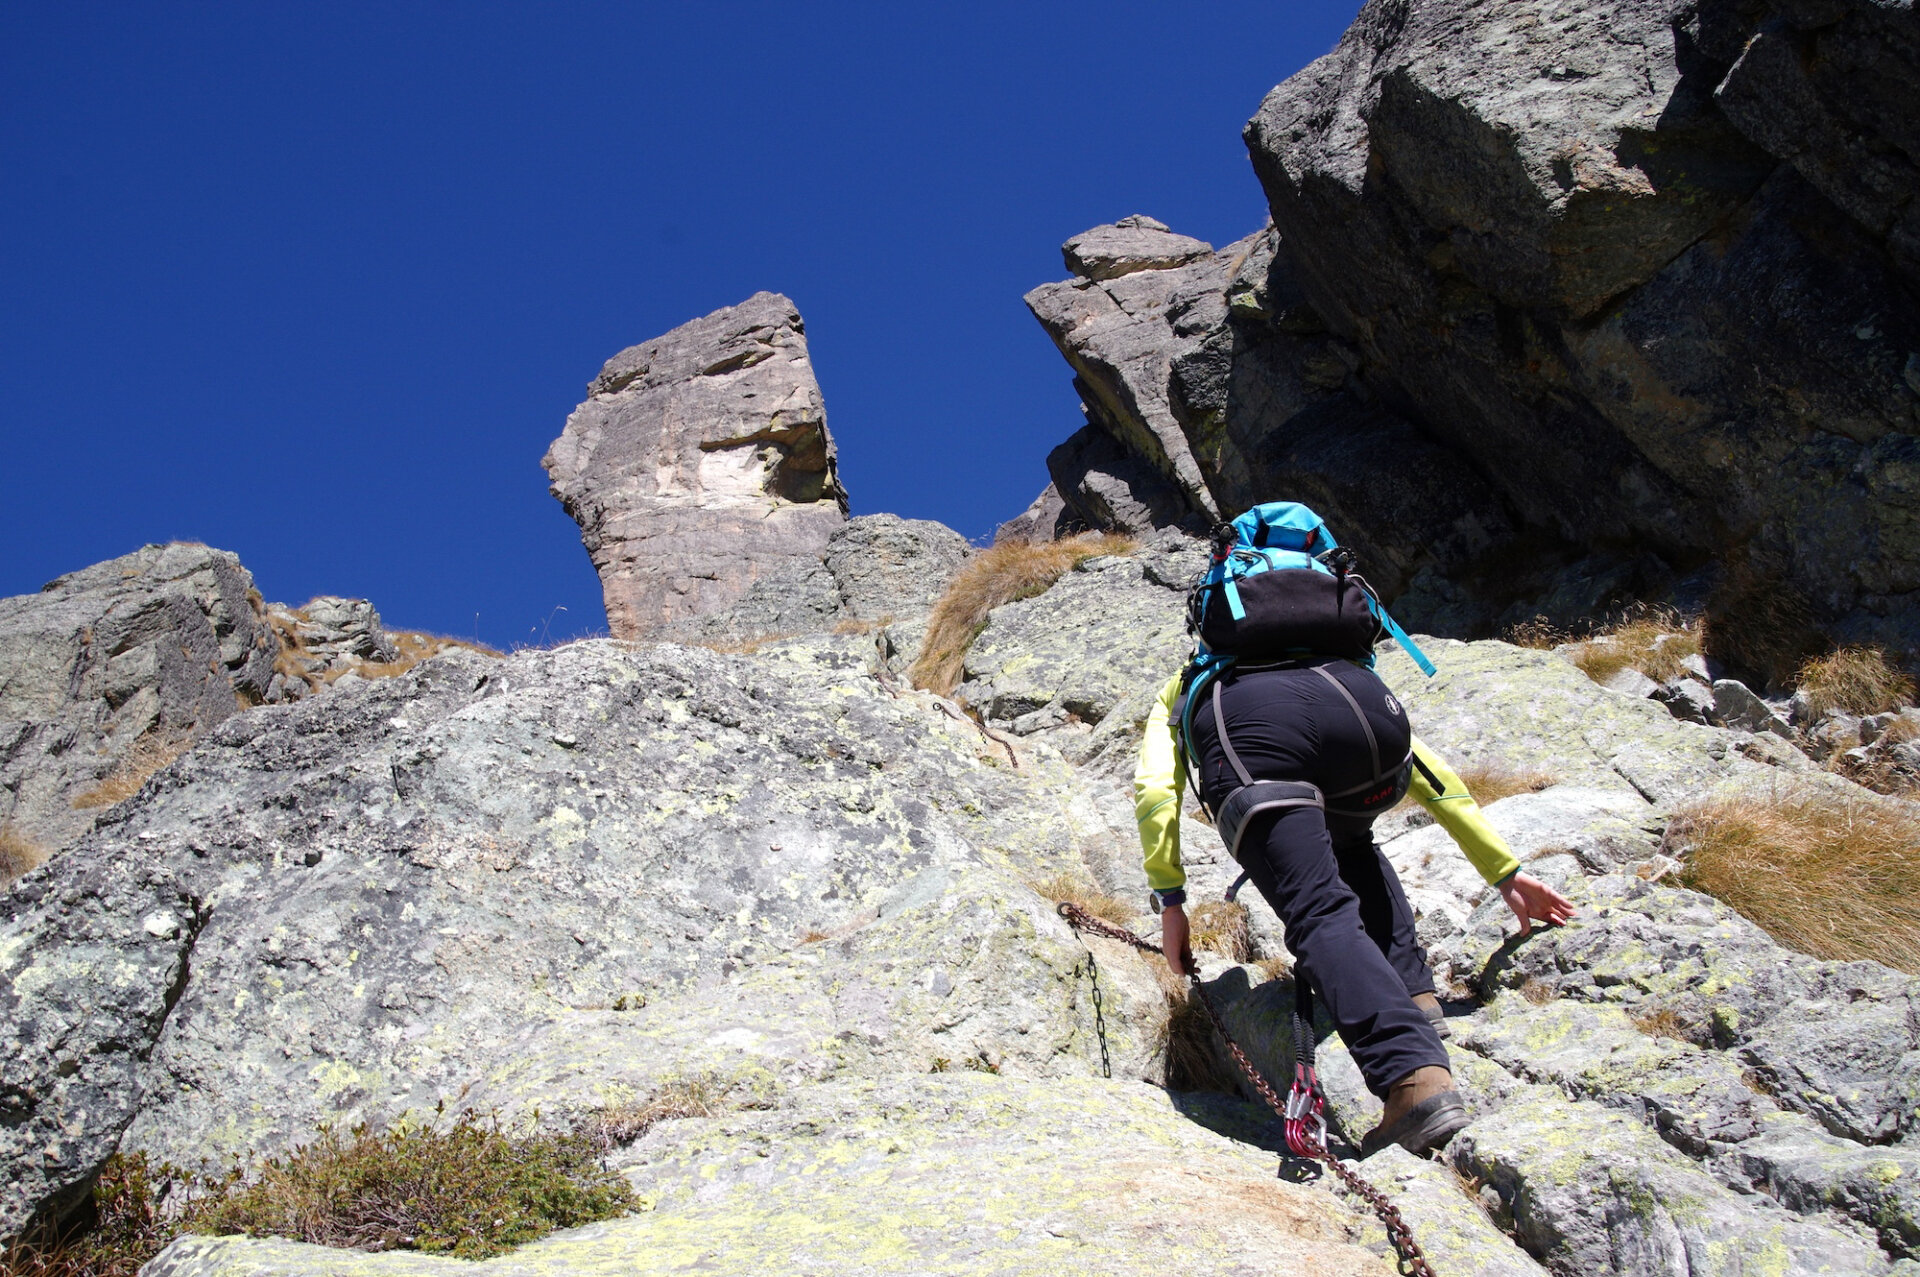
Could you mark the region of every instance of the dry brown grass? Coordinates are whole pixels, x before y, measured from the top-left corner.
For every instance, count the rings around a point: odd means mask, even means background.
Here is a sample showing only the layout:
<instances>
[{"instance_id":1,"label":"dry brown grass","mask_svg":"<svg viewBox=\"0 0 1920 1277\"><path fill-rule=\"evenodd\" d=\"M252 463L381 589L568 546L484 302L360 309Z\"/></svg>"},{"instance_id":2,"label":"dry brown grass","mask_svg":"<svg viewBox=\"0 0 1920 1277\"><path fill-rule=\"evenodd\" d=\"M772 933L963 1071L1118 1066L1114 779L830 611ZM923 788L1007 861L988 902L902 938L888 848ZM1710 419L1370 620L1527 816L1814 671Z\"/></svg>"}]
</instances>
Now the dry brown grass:
<instances>
[{"instance_id":1,"label":"dry brown grass","mask_svg":"<svg viewBox=\"0 0 1920 1277\"><path fill-rule=\"evenodd\" d=\"M1530 619L1511 626L1500 636L1503 640L1520 647L1538 650L1550 650L1571 641L1572 635L1567 631L1552 624L1545 616L1537 615Z\"/></svg>"},{"instance_id":2,"label":"dry brown grass","mask_svg":"<svg viewBox=\"0 0 1920 1277\"><path fill-rule=\"evenodd\" d=\"M1515 765L1495 758L1468 763L1459 768L1458 774L1476 803L1484 806L1515 795L1542 791L1558 783L1558 777L1547 769L1533 765Z\"/></svg>"},{"instance_id":3,"label":"dry brown grass","mask_svg":"<svg viewBox=\"0 0 1920 1277\"><path fill-rule=\"evenodd\" d=\"M1914 703L1915 681L1890 660L1882 649L1875 647L1845 647L1807 662L1799 670L1794 681L1807 700L1815 718L1833 710L1855 715L1886 713Z\"/></svg>"},{"instance_id":4,"label":"dry brown grass","mask_svg":"<svg viewBox=\"0 0 1920 1277\"><path fill-rule=\"evenodd\" d=\"M4 887L46 861L48 853L10 822L0 825L0 887Z\"/></svg>"},{"instance_id":5,"label":"dry brown grass","mask_svg":"<svg viewBox=\"0 0 1920 1277\"><path fill-rule=\"evenodd\" d=\"M909 674L914 686L948 696L960 680L967 650L983 629L992 610L1002 604L1039 595L1075 565L1093 556L1130 554L1138 545L1130 537L1090 533L1063 540L1039 544L1016 541L1002 542L975 555L960 569L933 609L921 653Z\"/></svg>"},{"instance_id":6,"label":"dry brown grass","mask_svg":"<svg viewBox=\"0 0 1920 1277\"><path fill-rule=\"evenodd\" d=\"M613 1106L596 1112L576 1123L575 1132L603 1154L637 1141L661 1121L695 1117L711 1117L719 1115L731 1107L725 1088L707 1077L669 1081L644 1102Z\"/></svg>"},{"instance_id":7,"label":"dry brown grass","mask_svg":"<svg viewBox=\"0 0 1920 1277\"><path fill-rule=\"evenodd\" d=\"M1165 1059L1167 1088L1177 1091L1210 1091L1232 1095L1237 1093L1239 1076L1216 1045L1218 1038L1204 1007L1183 988L1167 992L1166 1016L1159 1030L1157 1046Z\"/></svg>"},{"instance_id":8,"label":"dry brown grass","mask_svg":"<svg viewBox=\"0 0 1920 1277\"><path fill-rule=\"evenodd\" d=\"M1671 1039L1699 1044L1700 1034L1693 1024L1671 1009L1659 1009L1644 1015L1632 1018L1632 1023L1636 1029L1650 1037Z\"/></svg>"},{"instance_id":9,"label":"dry brown grass","mask_svg":"<svg viewBox=\"0 0 1920 1277\"><path fill-rule=\"evenodd\" d=\"M1253 964L1262 975L1264 980L1272 980L1290 976L1293 969L1293 960L1290 954L1284 953L1264 958Z\"/></svg>"},{"instance_id":10,"label":"dry brown grass","mask_svg":"<svg viewBox=\"0 0 1920 1277\"><path fill-rule=\"evenodd\" d=\"M755 655L769 645L796 637L792 634L768 633L746 637L701 639L685 640L687 646L700 647L717 653L731 655Z\"/></svg>"},{"instance_id":11,"label":"dry brown grass","mask_svg":"<svg viewBox=\"0 0 1920 1277\"><path fill-rule=\"evenodd\" d=\"M1043 881L1029 883L1030 888L1049 901L1074 903L1094 916L1123 927L1129 925L1143 910L1121 898L1105 893L1070 874L1059 874Z\"/></svg>"},{"instance_id":12,"label":"dry brown grass","mask_svg":"<svg viewBox=\"0 0 1920 1277\"><path fill-rule=\"evenodd\" d=\"M1681 808L1669 826L1667 842L1681 850L1683 883L1722 899L1784 944L1817 957L1838 960L1870 959L1909 973L1920 974L1920 820L1912 805L1841 787L1807 785L1712 795Z\"/></svg>"},{"instance_id":13,"label":"dry brown grass","mask_svg":"<svg viewBox=\"0 0 1920 1277\"><path fill-rule=\"evenodd\" d=\"M400 654L395 660L387 662L356 660L344 669L327 671L326 679L330 682L349 669L361 678L372 679L397 676L405 673L424 661L453 650L462 649L499 660L505 654L483 643L424 632L388 630L386 635Z\"/></svg>"},{"instance_id":14,"label":"dry brown grass","mask_svg":"<svg viewBox=\"0 0 1920 1277\"><path fill-rule=\"evenodd\" d=\"M1553 1001L1557 995L1552 986L1529 976L1517 990L1522 997L1532 1005L1541 1006Z\"/></svg>"},{"instance_id":15,"label":"dry brown grass","mask_svg":"<svg viewBox=\"0 0 1920 1277\"><path fill-rule=\"evenodd\" d=\"M1604 682L1628 667L1637 670L1661 684L1683 675L1685 659L1701 652L1701 626L1664 607L1636 608L1625 617L1573 645L1568 654L1573 663L1596 682Z\"/></svg>"},{"instance_id":16,"label":"dry brown grass","mask_svg":"<svg viewBox=\"0 0 1920 1277\"><path fill-rule=\"evenodd\" d=\"M189 749L192 742L186 739L167 739L150 734L138 738L107 777L95 785L74 795L70 805L78 810L108 806L124 801L137 793L150 777L177 759Z\"/></svg>"},{"instance_id":17,"label":"dry brown grass","mask_svg":"<svg viewBox=\"0 0 1920 1277\"><path fill-rule=\"evenodd\" d=\"M1247 963L1252 959L1253 939L1250 926L1250 916L1246 908L1236 902L1218 901L1197 904L1189 910L1190 947L1197 952L1203 950L1213 952L1235 963Z\"/></svg>"}]
</instances>

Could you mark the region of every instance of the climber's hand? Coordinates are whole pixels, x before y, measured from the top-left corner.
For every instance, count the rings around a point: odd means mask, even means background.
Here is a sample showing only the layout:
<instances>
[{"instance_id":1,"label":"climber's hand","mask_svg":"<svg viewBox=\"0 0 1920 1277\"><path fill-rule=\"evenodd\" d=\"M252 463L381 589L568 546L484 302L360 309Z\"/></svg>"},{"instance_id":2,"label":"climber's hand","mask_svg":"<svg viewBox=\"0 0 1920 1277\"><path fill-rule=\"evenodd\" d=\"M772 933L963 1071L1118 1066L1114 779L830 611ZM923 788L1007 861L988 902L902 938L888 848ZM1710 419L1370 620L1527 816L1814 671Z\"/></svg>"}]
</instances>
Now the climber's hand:
<instances>
[{"instance_id":1,"label":"climber's hand","mask_svg":"<svg viewBox=\"0 0 1920 1277\"><path fill-rule=\"evenodd\" d=\"M1162 938L1162 948L1171 969L1176 975L1183 976L1196 969L1189 945L1189 923L1183 906L1175 905L1164 909L1161 916Z\"/></svg>"},{"instance_id":2,"label":"climber's hand","mask_svg":"<svg viewBox=\"0 0 1920 1277\"><path fill-rule=\"evenodd\" d=\"M1516 873L1498 885L1498 889L1508 906L1519 920L1521 937L1529 934L1535 921L1561 926L1574 916L1573 906L1568 899L1541 881L1524 873Z\"/></svg>"}]
</instances>

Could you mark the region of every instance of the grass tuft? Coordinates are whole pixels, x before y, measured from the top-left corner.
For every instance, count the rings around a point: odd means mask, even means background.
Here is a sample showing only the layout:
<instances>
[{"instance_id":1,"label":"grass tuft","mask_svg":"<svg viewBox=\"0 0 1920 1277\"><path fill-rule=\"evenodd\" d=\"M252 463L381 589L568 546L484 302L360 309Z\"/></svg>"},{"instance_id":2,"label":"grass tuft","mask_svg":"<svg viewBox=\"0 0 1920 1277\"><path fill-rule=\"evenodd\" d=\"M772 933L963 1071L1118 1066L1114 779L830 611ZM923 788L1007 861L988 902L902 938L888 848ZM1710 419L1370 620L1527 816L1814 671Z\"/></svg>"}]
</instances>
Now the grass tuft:
<instances>
[{"instance_id":1,"label":"grass tuft","mask_svg":"<svg viewBox=\"0 0 1920 1277\"><path fill-rule=\"evenodd\" d=\"M395 660L381 662L348 655L331 667L324 666L320 657L305 646L296 622L310 619L304 608L265 614L280 644L273 668L288 680L304 683L310 691L322 688L350 672L363 679L394 677L405 673L426 660L455 649L466 649L491 658L501 658L503 653L479 641L417 631L384 629L383 633L397 653Z\"/></svg>"},{"instance_id":2,"label":"grass tuft","mask_svg":"<svg viewBox=\"0 0 1920 1277\"><path fill-rule=\"evenodd\" d=\"M1543 791L1558 783L1558 777L1546 769L1531 765L1513 765L1497 758L1467 764L1458 769L1458 774L1476 803L1485 806L1514 795Z\"/></svg>"},{"instance_id":3,"label":"grass tuft","mask_svg":"<svg viewBox=\"0 0 1920 1277\"><path fill-rule=\"evenodd\" d=\"M1283 953L1261 959L1252 965L1262 973L1263 982L1290 976L1293 969L1293 960L1290 954Z\"/></svg>"},{"instance_id":4,"label":"grass tuft","mask_svg":"<svg viewBox=\"0 0 1920 1277\"><path fill-rule=\"evenodd\" d=\"M1799 670L1795 680L1815 719L1833 710L1853 715L1869 715L1893 711L1913 703L1915 692L1914 680L1890 661L1885 652L1878 647L1845 647L1807 662Z\"/></svg>"},{"instance_id":5,"label":"grass tuft","mask_svg":"<svg viewBox=\"0 0 1920 1277\"><path fill-rule=\"evenodd\" d=\"M1040 882L1029 884L1033 890L1050 901L1075 903L1093 916L1121 926L1128 926L1143 910L1118 897L1104 893L1069 874L1060 874Z\"/></svg>"},{"instance_id":6,"label":"grass tuft","mask_svg":"<svg viewBox=\"0 0 1920 1277\"><path fill-rule=\"evenodd\" d=\"M46 861L48 852L9 822L0 825L0 887L5 887L23 875Z\"/></svg>"},{"instance_id":7,"label":"grass tuft","mask_svg":"<svg viewBox=\"0 0 1920 1277\"><path fill-rule=\"evenodd\" d=\"M1512 625L1500 636L1503 640L1516 646L1537 650L1550 650L1572 641L1572 635L1564 629L1554 625L1544 615L1536 615L1528 620Z\"/></svg>"},{"instance_id":8,"label":"grass tuft","mask_svg":"<svg viewBox=\"0 0 1920 1277\"><path fill-rule=\"evenodd\" d=\"M151 733L138 738L107 777L95 785L75 795L70 802L75 809L87 809L114 805L135 795L153 775L176 760L192 746L189 739L166 740Z\"/></svg>"},{"instance_id":9,"label":"grass tuft","mask_svg":"<svg viewBox=\"0 0 1920 1277\"><path fill-rule=\"evenodd\" d=\"M1671 1009L1660 1009L1632 1019L1635 1028L1649 1037L1671 1039L1703 1045L1701 1032L1688 1020Z\"/></svg>"},{"instance_id":10,"label":"grass tuft","mask_svg":"<svg viewBox=\"0 0 1920 1277\"><path fill-rule=\"evenodd\" d=\"M780 633L766 633L744 637L715 637L683 640L687 646L699 647L723 655L755 655L767 646L793 638L794 634Z\"/></svg>"},{"instance_id":11,"label":"grass tuft","mask_svg":"<svg viewBox=\"0 0 1920 1277\"><path fill-rule=\"evenodd\" d=\"M1785 945L1827 960L1873 960L1912 974L1920 974L1920 819L1913 806L1858 790L1810 786L1727 793L1703 798L1680 809L1669 826L1667 842L1681 850L1683 883L1721 899Z\"/></svg>"},{"instance_id":12,"label":"grass tuft","mask_svg":"<svg viewBox=\"0 0 1920 1277\"><path fill-rule=\"evenodd\" d=\"M387 630L386 635L399 654L394 661L376 662L355 658L347 665L328 670L323 678L329 683L349 671L364 679L374 679L398 676L407 672L425 661L449 651L463 649L496 659L503 658L503 653L483 643L422 632Z\"/></svg>"},{"instance_id":13,"label":"grass tuft","mask_svg":"<svg viewBox=\"0 0 1920 1277\"><path fill-rule=\"evenodd\" d=\"M1236 902L1216 901L1197 904L1189 910L1190 946L1196 952L1203 950L1211 951L1237 964L1251 961L1254 946L1248 910Z\"/></svg>"},{"instance_id":14,"label":"grass tuft","mask_svg":"<svg viewBox=\"0 0 1920 1277\"><path fill-rule=\"evenodd\" d=\"M611 1107L592 1114L575 1124L574 1133L585 1139L602 1155L635 1142L647 1134L658 1122L695 1117L713 1117L725 1112L729 1106L725 1088L708 1078L701 1077L669 1082L644 1102Z\"/></svg>"},{"instance_id":15,"label":"grass tuft","mask_svg":"<svg viewBox=\"0 0 1920 1277\"><path fill-rule=\"evenodd\" d=\"M1165 1085L1173 1091L1208 1091L1232 1095L1239 1093L1239 1076L1216 1047L1217 1035L1203 1006L1182 987L1176 991L1168 990L1166 1016L1160 1027L1158 1045L1165 1061Z\"/></svg>"},{"instance_id":16,"label":"grass tuft","mask_svg":"<svg viewBox=\"0 0 1920 1277\"><path fill-rule=\"evenodd\" d=\"M1698 622L1686 619L1669 607L1644 607L1631 610L1625 617L1572 645L1567 654L1574 664L1595 681L1603 683L1625 669L1634 668L1660 684L1682 676L1686 659L1701 652L1701 632Z\"/></svg>"},{"instance_id":17,"label":"grass tuft","mask_svg":"<svg viewBox=\"0 0 1920 1277\"><path fill-rule=\"evenodd\" d=\"M1130 554L1138 544L1129 537L1090 533L1063 540L1037 544L1015 541L1004 542L975 554L958 572L933 608L921 653L909 673L914 686L948 696L961 680L966 652L986 624L991 611L1002 604L1039 595L1080 562L1096 556Z\"/></svg>"}]
</instances>

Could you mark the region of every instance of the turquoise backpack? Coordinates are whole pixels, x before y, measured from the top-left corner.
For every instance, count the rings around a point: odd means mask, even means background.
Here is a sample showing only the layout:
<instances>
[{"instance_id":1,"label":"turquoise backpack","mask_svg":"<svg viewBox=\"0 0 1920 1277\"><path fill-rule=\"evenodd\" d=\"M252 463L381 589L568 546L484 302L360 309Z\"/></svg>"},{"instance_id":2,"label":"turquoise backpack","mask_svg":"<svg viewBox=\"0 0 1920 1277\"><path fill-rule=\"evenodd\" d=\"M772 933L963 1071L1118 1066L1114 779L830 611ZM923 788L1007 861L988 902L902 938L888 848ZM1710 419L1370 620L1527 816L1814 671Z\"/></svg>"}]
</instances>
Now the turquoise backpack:
<instances>
[{"instance_id":1,"label":"turquoise backpack","mask_svg":"<svg viewBox=\"0 0 1920 1277\"><path fill-rule=\"evenodd\" d=\"M1180 727L1183 740L1190 735L1192 711L1206 685L1235 663L1270 663L1315 656L1339 656L1372 668L1374 644L1390 636L1430 678L1436 667L1382 606L1372 588L1356 570L1353 550L1340 546L1317 513L1296 501L1261 504L1214 530L1211 562L1188 596L1188 627L1197 644L1185 675Z\"/></svg>"}]
</instances>

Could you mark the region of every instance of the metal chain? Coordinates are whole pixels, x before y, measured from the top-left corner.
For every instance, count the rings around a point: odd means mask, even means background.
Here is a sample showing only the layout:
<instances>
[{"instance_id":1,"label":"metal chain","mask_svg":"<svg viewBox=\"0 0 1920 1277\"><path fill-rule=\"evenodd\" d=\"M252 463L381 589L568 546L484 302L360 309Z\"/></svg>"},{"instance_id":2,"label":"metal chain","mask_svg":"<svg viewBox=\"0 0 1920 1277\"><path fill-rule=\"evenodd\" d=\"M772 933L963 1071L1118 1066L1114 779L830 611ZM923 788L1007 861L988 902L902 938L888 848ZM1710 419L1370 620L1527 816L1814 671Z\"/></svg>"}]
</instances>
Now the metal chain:
<instances>
[{"instance_id":1,"label":"metal chain","mask_svg":"<svg viewBox=\"0 0 1920 1277\"><path fill-rule=\"evenodd\" d=\"M1097 966L1093 953L1087 950L1087 970L1091 987L1091 998L1104 1078L1112 1078L1112 1072L1108 1041L1103 1010L1103 996L1099 982Z\"/></svg>"},{"instance_id":2,"label":"metal chain","mask_svg":"<svg viewBox=\"0 0 1920 1277\"><path fill-rule=\"evenodd\" d=\"M1318 1124L1319 1139L1308 1146L1307 1155L1325 1163L1349 1191L1367 1202L1385 1227L1402 1260L1404 1271L1414 1277L1436 1277L1399 1210L1383 1192L1330 1153L1324 1142L1324 1123ZM1187 980L1235 1062L1259 1095L1288 1126L1298 1126L1298 1119L1225 1028L1225 1023L1197 974L1188 973ZM1058 902L1058 911L1073 927L1126 943L1143 952L1163 956L1163 950L1124 928L1103 921L1071 901Z\"/></svg>"}]
</instances>

